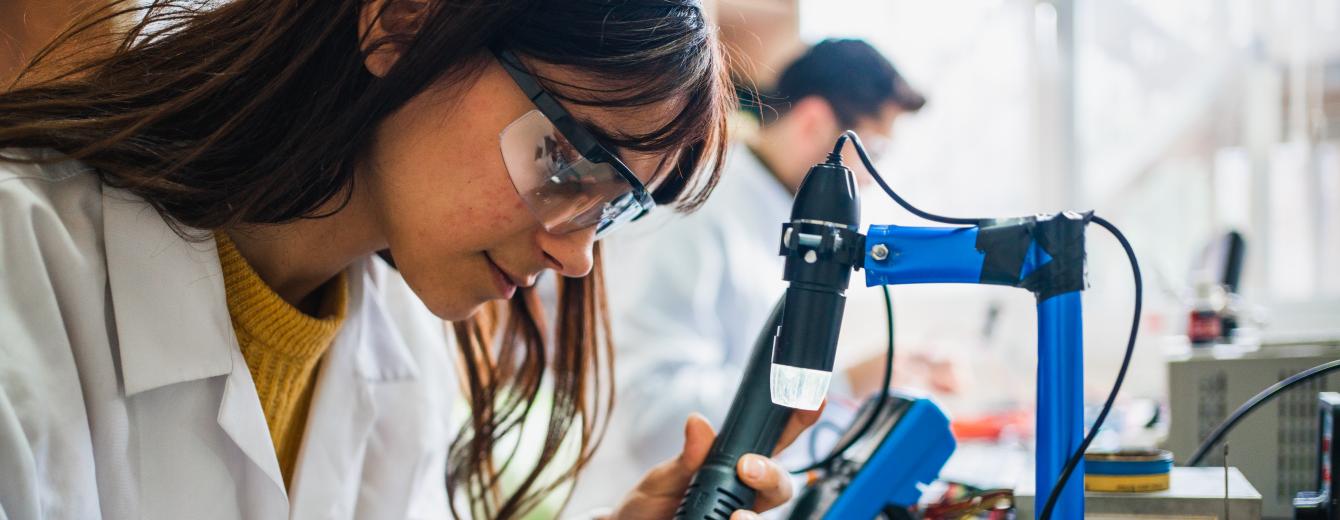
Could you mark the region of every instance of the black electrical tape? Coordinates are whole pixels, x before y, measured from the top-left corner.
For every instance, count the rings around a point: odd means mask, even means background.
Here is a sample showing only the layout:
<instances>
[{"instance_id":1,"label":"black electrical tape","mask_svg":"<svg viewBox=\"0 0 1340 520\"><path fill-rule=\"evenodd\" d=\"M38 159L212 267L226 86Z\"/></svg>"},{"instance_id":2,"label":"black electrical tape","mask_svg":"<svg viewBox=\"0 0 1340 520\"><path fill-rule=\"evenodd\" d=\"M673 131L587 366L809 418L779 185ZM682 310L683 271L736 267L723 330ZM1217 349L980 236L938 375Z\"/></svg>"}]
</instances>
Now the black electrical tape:
<instances>
[{"instance_id":1,"label":"black electrical tape","mask_svg":"<svg viewBox=\"0 0 1340 520\"><path fill-rule=\"evenodd\" d=\"M1083 289L1085 284L1084 273L1084 228L1091 218L1092 212L1080 213L1063 213L1047 216L981 221L975 245L978 251L984 254L980 283L1020 287L1033 292L1039 301L1061 294ZM1021 279L1020 275L1030 247L1034 242L1052 258Z\"/></svg>"},{"instance_id":2,"label":"black electrical tape","mask_svg":"<svg viewBox=\"0 0 1340 520\"><path fill-rule=\"evenodd\" d=\"M984 221L980 224L975 245L976 249L984 254L980 283L997 285L1020 286L1020 276L1027 252L1033 240L1033 226L1036 219L1031 217L1013 219L991 220Z\"/></svg>"},{"instance_id":3,"label":"black electrical tape","mask_svg":"<svg viewBox=\"0 0 1340 520\"><path fill-rule=\"evenodd\" d=\"M1082 290L1085 285L1084 267L1085 253L1084 229L1092 217L1092 211L1083 213L1065 212L1037 220L1033 230L1033 236L1040 248L1051 256L1051 260L1044 264L1020 281L1019 287L1032 291L1040 302L1056 295Z\"/></svg>"}]
</instances>

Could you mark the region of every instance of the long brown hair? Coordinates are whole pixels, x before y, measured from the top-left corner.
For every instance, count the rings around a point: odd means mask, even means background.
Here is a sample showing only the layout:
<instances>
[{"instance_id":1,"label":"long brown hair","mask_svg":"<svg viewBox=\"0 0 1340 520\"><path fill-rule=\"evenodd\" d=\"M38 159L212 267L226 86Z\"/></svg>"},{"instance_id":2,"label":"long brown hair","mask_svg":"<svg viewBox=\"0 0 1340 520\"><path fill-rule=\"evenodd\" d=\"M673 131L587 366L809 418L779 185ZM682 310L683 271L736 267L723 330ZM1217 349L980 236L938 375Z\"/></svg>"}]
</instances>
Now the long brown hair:
<instances>
[{"instance_id":1,"label":"long brown hair","mask_svg":"<svg viewBox=\"0 0 1340 520\"><path fill-rule=\"evenodd\" d=\"M572 67L601 84L589 87L540 78L557 96L572 103L603 107L637 107L674 99L683 108L667 125L643 135L610 135L613 145L633 150L671 153L676 166L654 194L658 202L689 210L701 203L715 184L725 148L725 125L733 100L720 45L697 0L515 0L511 1L389 0L377 17L399 8L417 12L413 29L370 42L358 36L359 16L368 0L155 0L151 2L118 1L87 14L36 57L11 91L0 94L0 147L51 148L92 167L103 183L141 196L181 232L320 217L323 203L348 200L357 163L364 157L377 124L435 81L461 85L480 70L488 46L502 47L539 62ZM522 289L514 299L455 326L472 416L451 445L447 484L454 512L458 490L472 498L474 513L493 518L518 517L577 474L598 444L613 398L610 345L597 247L595 268L589 277L562 280L556 324L552 334L534 292ZM504 493L498 477L513 461L491 457L501 440L520 429L547 377L554 395L539 460L516 487ZM369 74L362 57L383 45L397 45L402 55L384 79ZM89 37L124 19L139 19L108 42ZM581 450L572 466L556 467L563 445L577 439ZM97 52L70 52L71 45ZM0 157L12 161L37 161L20 157Z\"/></svg>"}]
</instances>

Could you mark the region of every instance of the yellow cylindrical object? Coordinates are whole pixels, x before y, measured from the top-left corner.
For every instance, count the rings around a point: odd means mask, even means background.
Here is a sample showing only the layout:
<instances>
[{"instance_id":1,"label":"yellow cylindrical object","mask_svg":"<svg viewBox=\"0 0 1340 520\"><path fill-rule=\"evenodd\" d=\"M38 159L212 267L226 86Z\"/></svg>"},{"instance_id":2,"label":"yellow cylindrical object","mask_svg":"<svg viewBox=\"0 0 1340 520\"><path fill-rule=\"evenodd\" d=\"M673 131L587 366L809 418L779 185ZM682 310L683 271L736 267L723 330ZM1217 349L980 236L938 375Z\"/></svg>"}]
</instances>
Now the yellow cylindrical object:
<instances>
[{"instance_id":1,"label":"yellow cylindrical object","mask_svg":"<svg viewBox=\"0 0 1340 520\"><path fill-rule=\"evenodd\" d=\"M1085 475L1085 487L1086 491L1105 492L1146 492L1167 490L1170 486L1170 474L1165 473L1150 475Z\"/></svg>"}]
</instances>

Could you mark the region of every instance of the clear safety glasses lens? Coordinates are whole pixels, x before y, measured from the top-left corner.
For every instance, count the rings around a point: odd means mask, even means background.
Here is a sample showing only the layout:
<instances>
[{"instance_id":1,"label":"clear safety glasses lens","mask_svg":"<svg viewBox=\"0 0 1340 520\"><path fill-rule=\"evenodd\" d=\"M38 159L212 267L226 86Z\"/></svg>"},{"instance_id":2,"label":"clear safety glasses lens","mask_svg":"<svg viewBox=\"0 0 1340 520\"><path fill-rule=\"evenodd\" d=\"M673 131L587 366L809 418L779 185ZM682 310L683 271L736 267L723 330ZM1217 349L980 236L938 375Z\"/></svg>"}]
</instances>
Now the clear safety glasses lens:
<instances>
[{"instance_id":1,"label":"clear safety glasses lens","mask_svg":"<svg viewBox=\"0 0 1340 520\"><path fill-rule=\"evenodd\" d=\"M500 135L500 144L504 162L515 188L534 215L549 232L566 233L594 227L599 239L651 209L651 200L639 200L630 183L610 164L591 162L581 155L540 111L532 110L506 127Z\"/></svg>"}]
</instances>

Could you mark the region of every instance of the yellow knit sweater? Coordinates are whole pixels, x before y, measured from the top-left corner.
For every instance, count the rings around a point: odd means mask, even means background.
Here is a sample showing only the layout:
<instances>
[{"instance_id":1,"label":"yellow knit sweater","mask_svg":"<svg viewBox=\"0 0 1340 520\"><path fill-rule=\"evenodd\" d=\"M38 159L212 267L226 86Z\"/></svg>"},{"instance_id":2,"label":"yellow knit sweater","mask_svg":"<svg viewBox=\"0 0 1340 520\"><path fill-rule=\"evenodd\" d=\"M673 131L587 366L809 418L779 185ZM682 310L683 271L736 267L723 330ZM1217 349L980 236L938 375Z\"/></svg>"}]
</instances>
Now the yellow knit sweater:
<instances>
[{"instance_id":1,"label":"yellow knit sweater","mask_svg":"<svg viewBox=\"0 0 1340 520\"><path fill-rule=\"evenodd\" d=\"M216 241L223 273L229 315L243 356L252 375L265 416L285 483L289 482L295 465L314 388L318 363L333 341L344 319L347 297L346 279L343 274L324 286L318 317L309 316L285 301L264 282L240 254L227 234L216 233Z\"/></svg>"}]
</instances>

